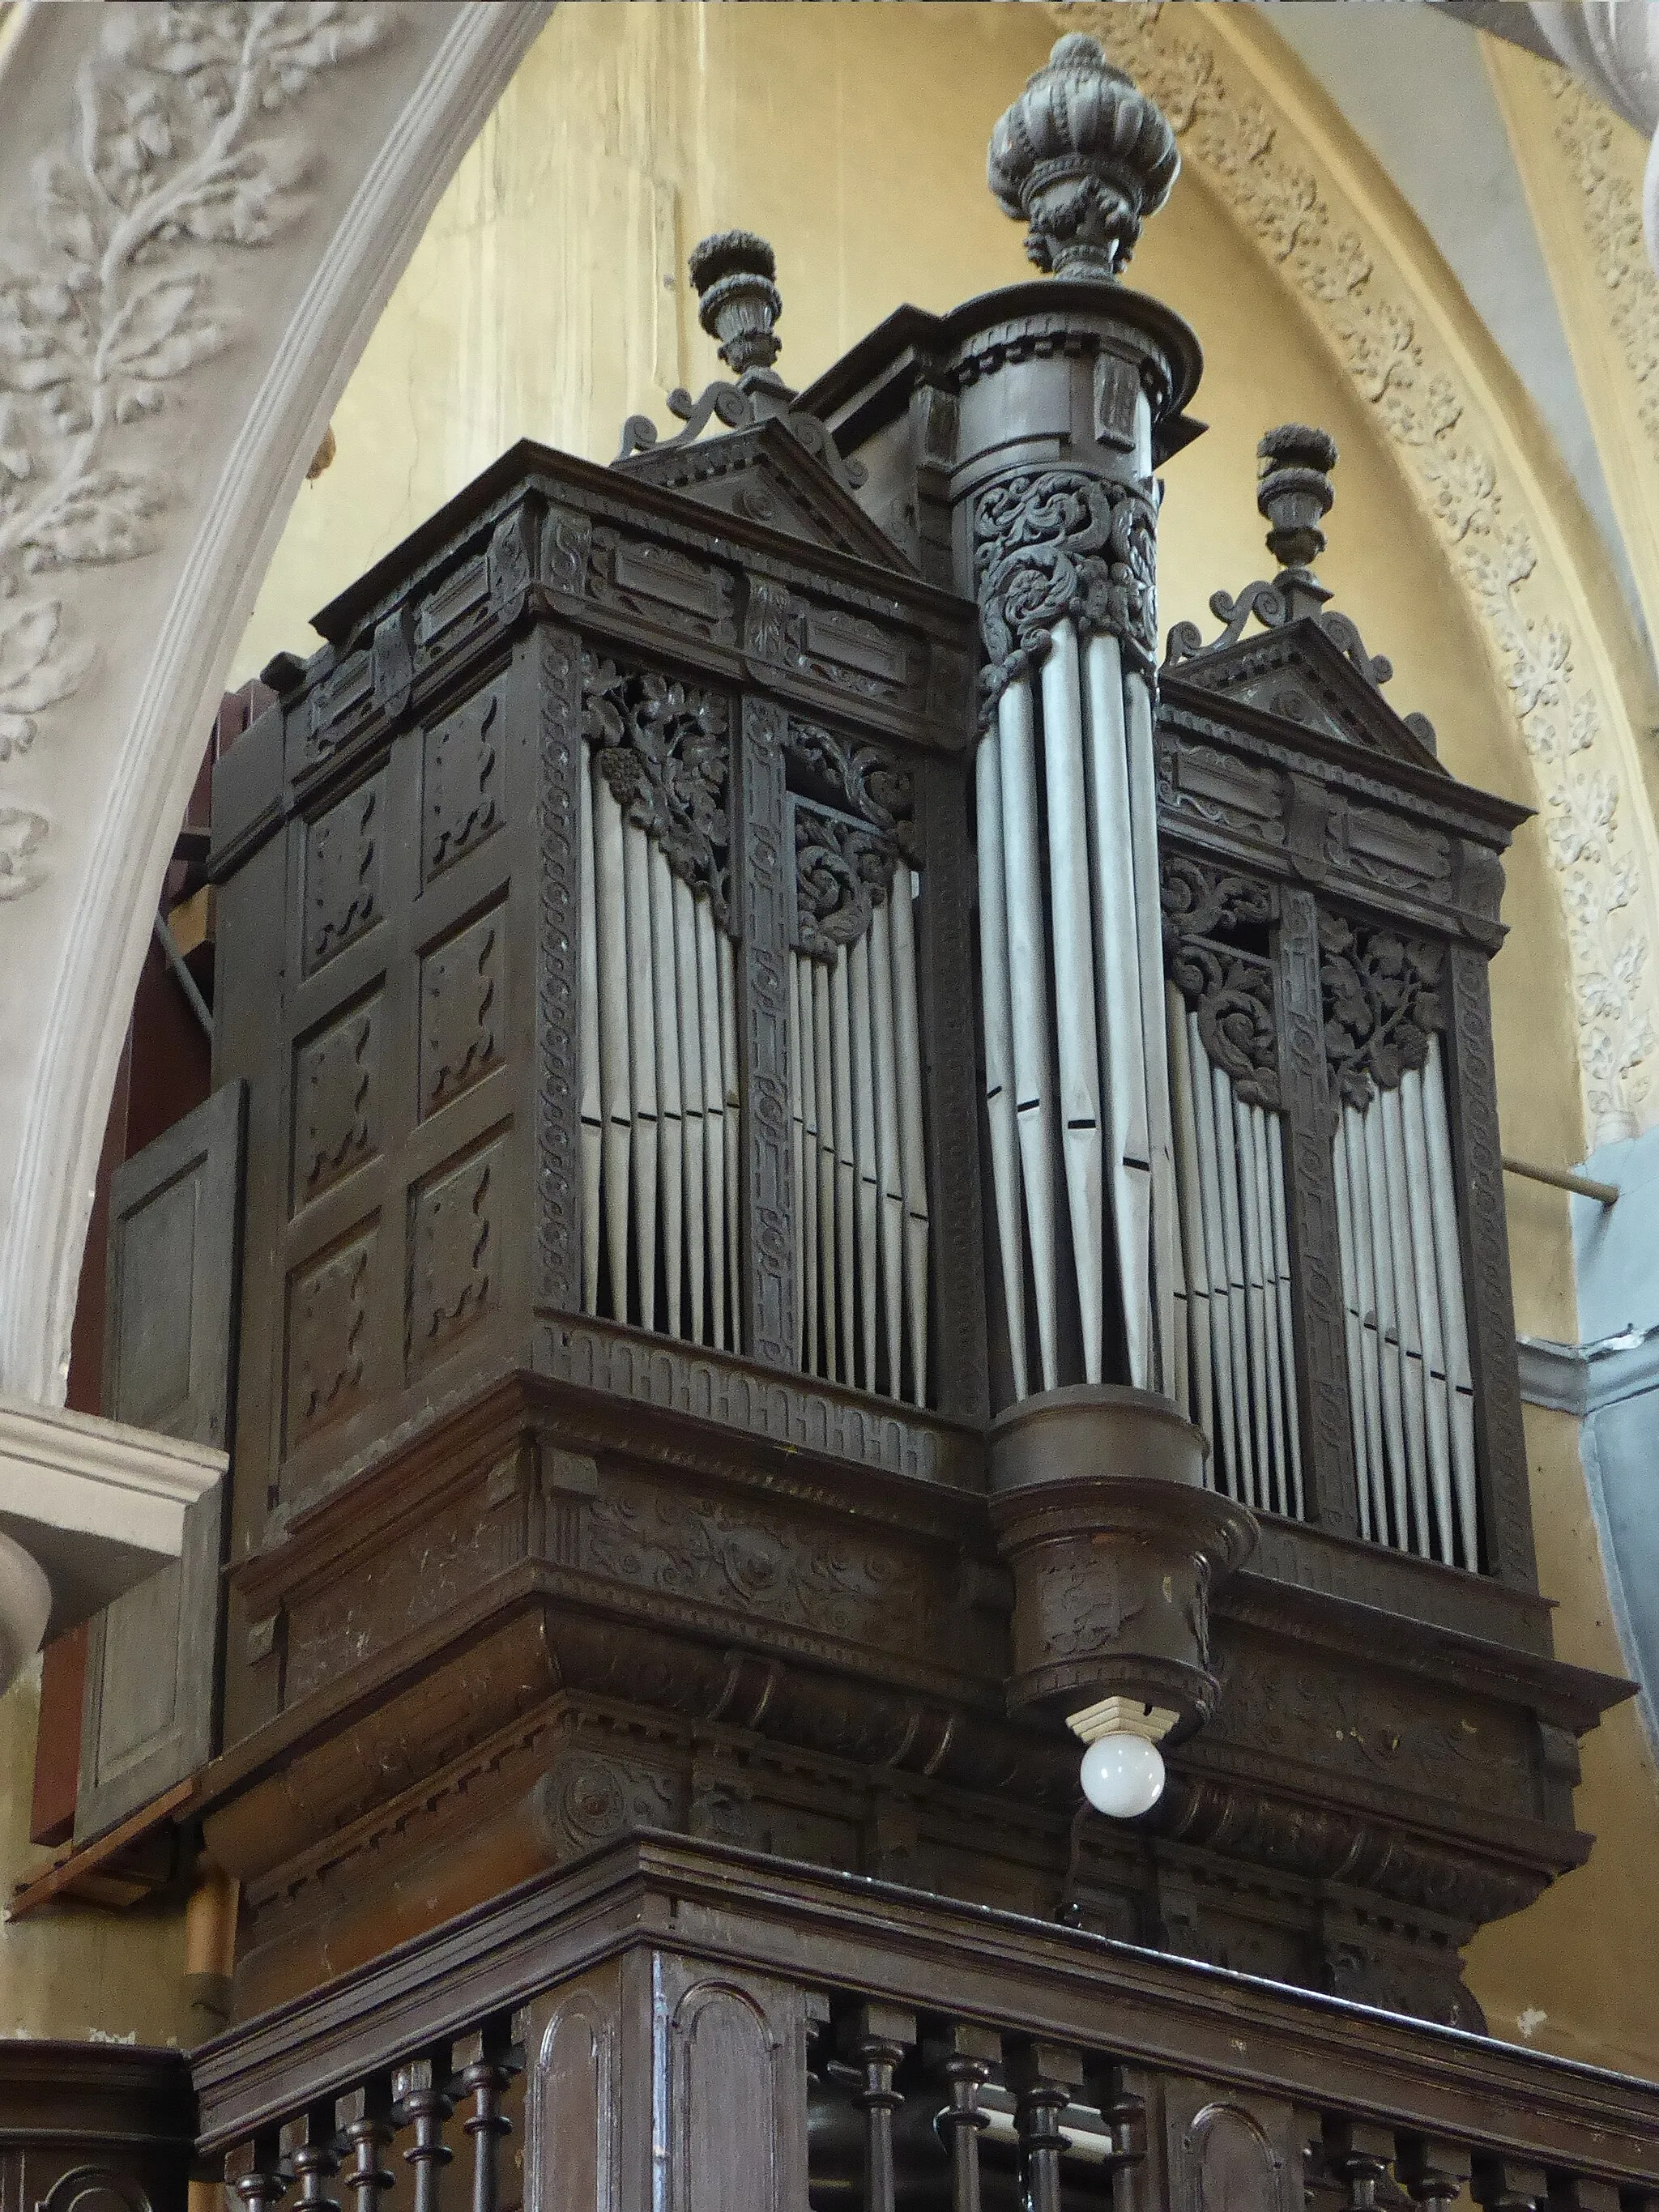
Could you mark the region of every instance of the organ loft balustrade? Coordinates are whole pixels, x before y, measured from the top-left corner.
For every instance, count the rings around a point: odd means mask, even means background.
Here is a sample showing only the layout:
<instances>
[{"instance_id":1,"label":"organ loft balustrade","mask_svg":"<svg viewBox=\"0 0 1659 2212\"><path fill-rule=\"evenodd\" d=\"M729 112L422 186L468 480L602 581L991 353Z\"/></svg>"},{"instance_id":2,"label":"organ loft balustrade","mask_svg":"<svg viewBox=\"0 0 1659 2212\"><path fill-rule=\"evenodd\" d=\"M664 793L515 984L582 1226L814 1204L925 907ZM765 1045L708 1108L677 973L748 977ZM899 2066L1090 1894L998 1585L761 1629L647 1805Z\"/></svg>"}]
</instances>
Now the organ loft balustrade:
<instances>
[{"instance_id":1,"label":"organ loft balustrade","mask_svg":"<svg viewBox=\"0 0 1659 2212\"><path fill-rule=\"evenodd\" d=\"M135 1176L111 1260L192 1173L240 1175L215 1263L234 1286L214 1391L234 1443L216 1523L168 1587L178 1726L123 1703L118 1608L93 1646L75 1850L22 1909L197 1833L242 1897L231 2036L198 2057L204 2134L248 2210L379 2203L403 2157L419 2212L465 2185L483 2212L538 2175L545 2202L708 2203L1155 2205L1241 2190L1254 2202L1612 2207L1653 2187L1651 2093L1488 2045L1460 1949L1582 1862L1576 1741L1630 1686L1556 1660L1534 1564L1505 1236L1487 981L1516 805L1457 782L1316 574L1338 456L1317 428L1272 428L1259 449L1273 577L1212 599L1219 635L1158 626L1156 552L1202 368L1194 331L1121 274L1177 167L1169 125L1088 38L1065 37L996 130L990 176L1042 274L938 315L903 307L799 392L781 377L772 251L742 231L703 242L691 269L730 379L672 398L674 434L634 417L609 468L521 443L319 615L324 649L265 669L270 702L216 770L216 1095L199 1139Z\"/></svg>"}]
</instances>

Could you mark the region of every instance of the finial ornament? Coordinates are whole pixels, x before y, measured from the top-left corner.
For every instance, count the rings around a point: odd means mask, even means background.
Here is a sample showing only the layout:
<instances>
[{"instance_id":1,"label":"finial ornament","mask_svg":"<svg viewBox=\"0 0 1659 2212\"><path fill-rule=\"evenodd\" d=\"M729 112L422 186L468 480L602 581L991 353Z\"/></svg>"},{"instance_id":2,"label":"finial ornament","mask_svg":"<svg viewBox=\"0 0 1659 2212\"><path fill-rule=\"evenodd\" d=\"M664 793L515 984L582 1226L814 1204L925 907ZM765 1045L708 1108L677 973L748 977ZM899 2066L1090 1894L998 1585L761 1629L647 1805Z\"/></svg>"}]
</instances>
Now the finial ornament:
<instances>
[{"instance_id":1,"label":"finial ornament","mask_svg":"<svg viewBox=\"0 0 1659 2212\"><path fill-rule=\"evenodd\" d=\"M1328 543L1321 524L1334 501L1329 475L1338 459L1338 448L1328 433L1292 422L1268 430L1258 443L1259 479L1257 509L1271 526L1266 544L1283 570L1307 571Z\"/></svg>"},{"instance_id":2,"label":"finial ornament","mask_svg":"<svg viewBox=\"0 0 1659 2212\"><path fill-rule=\"evenodd\" d=\"M1133 252L1144 221L1163 205L1181 168L1174 132L1162 112L1122 71L1109 63L1097 39L1073 33L1058 40L1047 63L998 121L991 137L987 176L994 198L1006 213L1029 224L1025 252L1039 268L1061 276L1109 280L1118 276Z\"/></svg>"},{"instance_id":3,"label":"finial ornament","mask_svg":"<svg viewBox=\"0 0 1659 2212\"><path fill-rule=\"evenodd\" d=\"M755 234L738 229L705 238L692 249L687 266L700 298L699 317L703 330L718 341L720 357L742 380L772 368L781 346L774 329L781 312L781 298L775 283L775 257L769 243Z\"/></svg>"}]
</instances>

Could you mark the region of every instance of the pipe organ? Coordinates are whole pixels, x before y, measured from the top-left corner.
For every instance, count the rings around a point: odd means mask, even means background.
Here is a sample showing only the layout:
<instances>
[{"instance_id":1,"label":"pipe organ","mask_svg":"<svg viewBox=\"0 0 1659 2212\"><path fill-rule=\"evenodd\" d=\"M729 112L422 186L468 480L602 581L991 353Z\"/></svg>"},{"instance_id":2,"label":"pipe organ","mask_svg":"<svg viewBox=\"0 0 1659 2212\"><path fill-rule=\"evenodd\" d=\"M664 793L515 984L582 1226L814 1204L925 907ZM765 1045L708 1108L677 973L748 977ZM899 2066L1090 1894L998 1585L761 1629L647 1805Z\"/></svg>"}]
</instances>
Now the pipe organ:
<instances>
[{"instance_id":1,"label":"pipe organ","mask_svg":"<svg viewBox=\"0 0 1659 2212\"><path fill-rule=\"evenodd\" d=\"M1009 1905L1468 2022L1456 1946L1572 1863L1571 1742L1617 1689L1553 1662L1534 1577L1504 1235L1486 964L1500 942L1501 853L1524 811L1455 782L1315 574L1335 449L1292 425L1262 441L1273 579L1212 600L1219 635L1158 628L1157 544L1202 365L1194 332L1121 272L1179 166L1169 125L1085 37L1069 36L998 128L991 179L1044 274L935 314L902 307L799 393L779 379L772 252L744 232L703 242L690 265L730 379L670 398L673 434L634 417L609 468L522 443L321 613L322 651L266 670L277 700L217 766L218 1079L247 1086L247 1142L226 1618L214 1574L178 1599L196 1653L220 1650L224 1763L191 1802L244 1894L251 1999L362 1944L383 1890L460 1901L629 1826L670 1827ZM1122 1819L1079 1820L1070 1723L1097 1780Z\"/></svg>"}]
</instances>

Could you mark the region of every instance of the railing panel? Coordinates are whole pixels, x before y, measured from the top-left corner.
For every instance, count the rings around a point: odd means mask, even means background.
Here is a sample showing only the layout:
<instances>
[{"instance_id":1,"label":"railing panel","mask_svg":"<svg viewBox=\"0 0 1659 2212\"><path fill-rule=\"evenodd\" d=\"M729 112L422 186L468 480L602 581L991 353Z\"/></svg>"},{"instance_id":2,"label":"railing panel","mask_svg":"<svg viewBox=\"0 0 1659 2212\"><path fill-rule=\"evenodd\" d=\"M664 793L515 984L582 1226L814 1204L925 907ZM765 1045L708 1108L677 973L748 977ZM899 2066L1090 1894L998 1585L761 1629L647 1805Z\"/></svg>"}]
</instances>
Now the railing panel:
<instances>
[{"instance_id":1,"label":"railing panel","mask_svg":"<svg viewBox=\"0 0 1659 2212\"><path fill-rule=\"evenodd\" d=\"M204 2150L228 2154L227 2179L245 2212L320 2212L348 2197L355 2212L378 2212L392 2172L416 2212L499 2212L515 2204L512 2084L526 2065L524 2204L537 2212L1162 2212L1244 2204L1264 2212L1371 2212L1404 2202L1443 2208L1467 2191L1489 2212L1626 2212L1659 2192L1659 2087L1042 1923L715 1846L641 1838L520 1891L197 2054Z\"/></svg>"}]
</instances>

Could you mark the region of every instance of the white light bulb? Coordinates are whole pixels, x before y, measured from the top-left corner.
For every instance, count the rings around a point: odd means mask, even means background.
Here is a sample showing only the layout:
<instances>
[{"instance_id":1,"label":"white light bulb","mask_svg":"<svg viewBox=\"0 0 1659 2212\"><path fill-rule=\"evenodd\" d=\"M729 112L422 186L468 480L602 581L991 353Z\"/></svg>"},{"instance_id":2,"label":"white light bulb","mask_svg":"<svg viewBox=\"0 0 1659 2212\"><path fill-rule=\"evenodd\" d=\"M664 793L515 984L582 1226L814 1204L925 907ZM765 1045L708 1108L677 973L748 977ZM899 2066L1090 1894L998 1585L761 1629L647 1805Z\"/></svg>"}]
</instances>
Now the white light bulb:
<instances>
[{"instance_id":1,"label":"white light bulb","mask_svg":"<svg viewBox=\"0 0 1659 2212\"><path fill-rule=\"evenodd\" d=\"M1083 1791L1089 1802L1100 1813L1114 1819L1131 1819L1146 1812L1158 1802L1165 1784L1165 1767L1158 1747L1140 1735L1111 1732L1090 1743L1081 1760L1080 1778Z\"/></svg>"}]
</instances>

